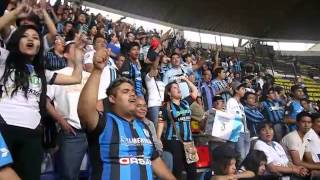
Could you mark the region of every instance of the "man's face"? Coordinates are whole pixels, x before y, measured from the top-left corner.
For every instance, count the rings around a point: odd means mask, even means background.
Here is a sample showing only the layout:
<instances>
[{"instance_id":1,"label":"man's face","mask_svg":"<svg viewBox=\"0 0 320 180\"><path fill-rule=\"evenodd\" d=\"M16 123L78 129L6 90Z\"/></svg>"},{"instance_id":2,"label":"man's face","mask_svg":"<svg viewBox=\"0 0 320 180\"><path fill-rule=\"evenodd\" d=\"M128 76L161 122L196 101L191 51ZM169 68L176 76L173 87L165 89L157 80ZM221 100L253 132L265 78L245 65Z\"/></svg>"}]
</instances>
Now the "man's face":
<instances>
[{"instance_id":1,"label":"man's face","mask_svg":"<svg viewBox=\"0 0 320 180\"><path fill-rule=\"evenodd\" d=\"M180 66L180 56L176 55L173 55L171 58L171 63L173 67L177 67Z\"/></svg>"},{"instance_id":2,"label":"man's face","mask_svg":"<svg viewBox=\"0 0 320 180\"><path fill-rule=\"evenodd\" d=\"M312 121L310 117L306 116L302 117L302 119L298 121L297 119L297 123L298 131L302 132L303 134L307 133L310 129L312 125Z\"/></svg>"},{"instance_id":3,"label":"man's face","mask_svg":"<svg viewBox=\"0 0 320 180\"><path fill-rule=\"evenodd\" d=\"M84 14L80 14L79 18L78 16L78 21L82 24L84 24L86 21L86 16Z\"/></svg>"},{"instance_id":4,"label":"man's face","mask_svg":"<svg viewBox=\"0 0 320 180\"><path fill-rule=\"evenodd\" d=\"M131 48L129 52L129 57L133 60L137 60L139 55L139 50L140 50L138 46L135 46Z\"/></svg>"},{"instance_id":5,"label":"man's face","mask_svg":"<svg viewBox=\"0 0 320 180\"><path fill-rule=\"evenodd\" d=\"M119 56L115 62L116 67L119 69L122 67L124 60L125 62L125 57L123 56Z\"/></svg>"},{"instance_id":6,"label":"man's face","mask_svg":"<svg viewBox=\"0 0 320 180\"><path fill-rule=\"evenodd\" d=\"M94 45L95 50L97 50L101 48L105 48L106 40L103 38L97 38Z\"/></svg>"},{"instance_id":7,"label":"man's face","mask_svg":"<svg viewBox=\"0 0 320 180\"><path fill-rule=\"evenodd\" d=\"M134 42L135 41L135 37L133 33L129 33L128 36L128 41L130 42Z\"/></svg>"},{"instance_id":8,"label":"man's face","mask_svg":"<svg viewBox=\"0 0 320 180\"><path fill-rule=\"evenodd\" d=\"M250 106L256 106L256 95L252 94L248 95L248 96L246 100L247 104Z\"/></svg>"},{"instance_id":9,"label":"man's face","mask_svg":"<svg viewBox=\"0 0 320 180\"><path fill-rule=\"evenodd\" d=\"M203 72L202 77L204 82L210 82L212 77L211 72L210 70L207 70Z\"/></svg>"},{"instance_id":10,"label":"man's face","mask_svg":"<svg viewBox=\"0 0 320 180\"><path fill-rule=\"evenodd\" d=\"M312 126L313 130L318 134L320 133L320 118L316 118L313 123Z\"/></svg>"},{"instance_id":11,"label":"man's face","mask_svg":"<svg viewBox=\"0 0 320 180\"><path fill-rule=\"evenodd\" d=\"M65 32L67 33L71 31L73 27L73 25L68 23L69 24L66 24L64 28L65 28Z\"/></svg>"},{"instance_id":12,"label":"man's face","mask_svg":"<svg viewBox=\"0 0 320 180\"><path fill-rule=\"evenodd\" d=\"M295 90L293 94L295 95L293 96L297 99L301 99L304 98L304 94L303 89L300 88L300 89Z\"/></svg>"},{"instance_id":13,"label":"man's face","mask_svg":"<svg viewBox=\"0 0 320 180\"><path fill-rule=\"evenodd\" d=\"M65 44L65 40L64 42L63 38L59 37L57 37L55 41L54 49L58 52L61 53L63 53Z\"/></svg>"},{"instance_id":14,"label":"man's face","mask_svg":"<svg viewBox=\"0 0 320 180\"><path fill-rule=\"evenodd\" d=\"M122 83L121 85L116 88L116 91L114 95L110 95L109 100L114 106L114 108L124 110L122 111L126 114L134 115L135 110L136 106L136 97L134 88L131 84L127 83Z\"/></svg>"},{"instance_id":15,"label":"man's face","mask_svg":"<svg viewBox=\"0 0 320 180\"><path fill-rule=\"evenodd\" d=\"M221 79L225 79L226 75L224 71L225 70L221 70L221 73L218 73L218 77Z\"/></svg>"},{"instance_id":16,"label":"man's face","mask_svg":"<svg viewBox=\"0 0 320 180\"><path fill-rule=\"evenodd\" d=\"M140 119L142 120L146 117L147 111L147 106L145 100L142 98L137 98L136 103L135 116Z\"/></svg>"},{"instance_id":17,"label":"man's face","mask_svg":"<svg viewBox=\"0 0 320 180\"><path fill-rule=\"evenodd\" d=\"M269 91L268 95L267 96L269 99L274 100L276 99L276 95L274 91Z\"/></svg>"},{"instance_id":18,"label":"man's face","mask_svg":"<svg viewBox=\"0 0 320 180\"><path fill-rule=\"evenodd\" d=\"M225 104L223 100L218 100L214 102L213 107L218 110L223 110L225 106Z\"/></svg>"},{"instance_id":19,"label":"man's face","mask_svg":"<svg viewBox=\"0 0 320 180\"><path fill-rule=\"evenodd\" d=\"M309 105L307 101L303 100L301 101L300 102L301 106L305 109L304 110L308 111L309 109Z\"/></svg>"}]
</instances>

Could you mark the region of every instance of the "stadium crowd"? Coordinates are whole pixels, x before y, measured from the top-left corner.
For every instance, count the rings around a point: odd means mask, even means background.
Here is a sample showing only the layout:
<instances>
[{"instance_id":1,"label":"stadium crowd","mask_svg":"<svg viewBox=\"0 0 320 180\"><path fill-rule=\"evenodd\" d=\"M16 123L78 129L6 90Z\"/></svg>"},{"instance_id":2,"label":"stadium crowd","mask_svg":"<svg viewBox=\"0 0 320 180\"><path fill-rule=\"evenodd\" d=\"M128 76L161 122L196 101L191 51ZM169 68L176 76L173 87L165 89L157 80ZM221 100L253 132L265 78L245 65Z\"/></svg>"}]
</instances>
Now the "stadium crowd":
<instances>
[{"instance_id":1,"label":"stadium crowd","mask_svg":"<svg viewBox=\"0 0 320 180\"><path fill-rule=\"evenodd\" d=\"M106 18L101 14L89 14L80 6L71 6L58 0L53 6L43 0L9 0L4 13L0 18L0 153L0 179L9 179L38 180L45 171L45 153L54 154L58 157L56 163L57 179L74 180L80 178L80 168L86 153L89 157L90 172L89 179L119 179L123 180L134 179L224 179L320 179L320 116L319 107L308 99L308 95L302 83L295 83L288 93L283 87L275 85L273 76L261 71L254 64L241 60L237 52L227 56L220 45L209 49L192 47L182 36L175 32L146 31L141 27L135 27L120 20L114 22ZM197 153L195 136L206 136L210 163L207 171L199 175L196 164L202 156ZM226 123L217 129L219 118L227 118ZM229 136L217 135L220 131L230 132Z\"/></svg>"}]
</instances>

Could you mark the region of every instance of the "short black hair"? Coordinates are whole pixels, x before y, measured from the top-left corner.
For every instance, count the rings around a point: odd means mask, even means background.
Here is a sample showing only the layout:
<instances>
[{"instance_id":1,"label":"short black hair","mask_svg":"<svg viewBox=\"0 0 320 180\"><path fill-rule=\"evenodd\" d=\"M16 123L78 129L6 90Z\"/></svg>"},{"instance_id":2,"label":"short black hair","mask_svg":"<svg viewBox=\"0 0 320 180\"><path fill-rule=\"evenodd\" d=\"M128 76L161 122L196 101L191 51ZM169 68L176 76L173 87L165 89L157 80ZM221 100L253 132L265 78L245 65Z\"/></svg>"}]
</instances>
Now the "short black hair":
<instances>
[{"instance_id":1,"label":"short black hair","mask_svg":"<svg viewBox=\"0 0 320 180\"><path fill-rule=\"evenodd\" d=\"M222 72L224 69L223 67L217 67L214 71L214 75L217 76L218 76L218 74Z\"/></svg>"},{"instance_id":2,"label":"short black hair","mask_svg":"<svg viewBox=\"0 0 320 180\"><path fill-rule=\"evenodd\" d=\"M271 122L265 121L263 122L258 124L256 128L257 128L257 132L259 136L260 132L262 129L267 127L267 126L273 129L273 124Z\"/></svg>"},{"instance_id":3,"label":"short black hair","mask_svg":"<svg viewBox=\"0 0 320 180\"><path fill-rule=\"evenodd\" d=\"M278 93L279 93L284 90L284 88L280 86L276 86L275 88L274 86L274 90Z\"/></svg>"},{"instance_id":4,"label":"short black hair","mask_svg":"<svg viewBox=\"0 0 320 180\"><path fill-rule=\"evenodd\" d=\"M105 39L105 38L101 33L97 33L93 40L93 44L95 44L95 43L98 38L102 38Z\"/></svg>"},{"instance_id":5,"label":"short black hair","mask_svg":"<svg viewBox=\"0 0 320 180\"><path fill-rule=\"evenodd\" d=\"M313 122L314 124L315 120L320 118L320 113L313 113L311 114L312 118L312 124Z\"/></svg>"},{"instance_id":6,"label":"short black hair","mask_svg":"<svg viewBox=\"0 0 320 180\"><path fill-rule=\"evenodd\" d=\"M71 21L65 21L64 24L65 27L67 24L72 24L73 26L73 22Z\"/></svg>"},{"instance_id":7,"label":"short black hair","mask_svg":"<svg viewBox=\"0 0 320 180\"><path fill-rule=\"evenodd\" d=\"M252 171L256 174L258 174L259 170L260 163L264 161L265 162L267 162L267 158L264 152L262 151L256 150L252 150L247 156L243 162L242 161L242 166L247 170Z\"/></svg>"},{"instance_id":8,"label":"short black hair","mask_svg":"<svg viewBox=\"0 0 320 180\"><path fill-rule=\"evenodd\" d=\"M250 96L248 95L255 95L256 97L256 93L254 93L249 91L247 92L246 92L243 98L244 100L248 100L246 99Z\"/></svg>"},{"instance_id":9,"label":"short black hair","mask_svg":"<svg viewBox=\"0 0 320 180\"><path fill-rule=\"evenodd\" d=\"M297 121L303 120L301 119L304 117L310 117L312 120L312 117L310 113L305 111L300 112L298 115L297 113L296 120Z\"/></svg>"},{"instance_id":10,"label":"short black hair","mask_svg":"<svg viewBox=\"0 0 320 180\"><path fill-rule=\"evenodd\" d=\"M302 98L300 101L300 102L305 101L308 103L310 103L310 100L306 98Z\"/></svg>"},{"instance_id":11,"label":"short black hair","mask_svg":"<svg viewBox=\"0 0 320 180\"><path fill-rule=\"evenodd\" d=\"M128 48L129 46L129 53L132 48L137 46L139 49L140 47L139 43L135 42L130 42Z\"/></svg>"},{"instance_id":12,"label":"short black hair","mask_svg":"<svg viewBox=\"0 0 320 180\"><path fill-rule=\"evenodd\" d=\"M115 91L121 84L126 83L130 84L130 85L134 86L134 84L131 80L127 78L122 77L120 78L119 78L112 82L109 87L108 87L106 92L107 96L114 95L115 95Z\"/></svg>"},{"instance_id":13,"label":"short black hair","mask_svg":"<svg viewBox=\"0 0 320 180\"><path fill-rule=\"evenodd\" d=\"M173 52L175 53L172 53L170 57L172 58L175 54L176 55L180 57L180 54Z\"/></svg>"}]
</instances>

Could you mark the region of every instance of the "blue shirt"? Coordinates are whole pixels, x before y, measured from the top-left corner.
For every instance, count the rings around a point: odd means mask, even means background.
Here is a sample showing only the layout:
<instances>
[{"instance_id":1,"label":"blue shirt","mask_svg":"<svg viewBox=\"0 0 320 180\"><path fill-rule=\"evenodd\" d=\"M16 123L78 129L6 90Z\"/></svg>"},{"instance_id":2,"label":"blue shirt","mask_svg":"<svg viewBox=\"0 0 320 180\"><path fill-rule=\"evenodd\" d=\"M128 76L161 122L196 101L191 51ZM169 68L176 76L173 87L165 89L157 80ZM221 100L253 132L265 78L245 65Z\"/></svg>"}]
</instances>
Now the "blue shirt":
<instances>
[{"instance_id":1,"label":"blue shirt","mask_svg":"<svg viewBox=\"0 0 320 180\"><path fill-rule=\"evenodd\" d=\"M88 134L89 150L93 167L92 176L92 180L134 180L138 179L145 180L151 180L153 179L151 162L159 156L155 148L150 130L148 128L141 120L135 119L128 121L117 115L111 112L109 113L105 112L103 116L100 118L96 129Z\"/></svg>"},{"instance_id":2,"label":"blue shirt","mask_svg":"<svg viewBox=\"0 0 320 180\"><path fill-rule=\"evenodd\" d=\"M266 100L261 103L262 107L262 112L264 116L269 122L274 123L279 123L283 122L284 114L284 108L280 106L280 105L279 101L274 101Z\"/></svg>"},{"instance_id":3,"label":"blue shirt","mask_svg":"<svg viewBox=\"0 0 320 180\"><path fill-rule=\"evenodd\" d=\"M212 86L213 86L216 92L221 91L223 92L220 94L223 99L226 104L227 102L230 98L231 96L227 89L228 84L227 83L225 80L220 80L214 79L212 82Z\"/></svg>"},{"instance_id":4,"label":"blue shirt","mask_svg":"<svg viewBox=\"0 0 320 180\"><path fill-rule=\"evenodd\" d=\"M62 69L66 67L67 65L66 59L63 57L59 57L59 56L55 54L53 50L51 50L47 53L46 60L46 64L45 62L46 69L51 70L53 71Z\"/></svg>"},{"instance_id":5,"label":"blue shirt","mask_svg":"<svg viewBox=\"0 0 320 180\"><path fill-rule=\"evenodd\" d=\"M203 82L200 83L199 91L201 94L204 106L204 110L206 111L212 108L212 100L215 94L215 89L213 88L211 83Z\"/></svg>"},{"instance_id":6,"label":"blue shirt","mask_svg":"<svg viewBox=\"0 0 320 180\"><path fill-rule=\"evenodd\" d=\"M298 114L303 111L303 107L301 106L300 101L295 100L293 101L289 104L289 106L288 117L293 120L297 120L296 119L297 114ZM296 125L295 124L291 124L287 127L289 127L290 132L296 129Z\"/></svg>"},{"instance_id":7,"label":"blue shirt","mask_svg":"<svg viewBox=\"0 0 320 180\"><path fill-rule=\"evenodd\" d=\"M0 132L0 168L1 168L13 163L13 161L11 155L3 138Z\"/></svg>"},{"instance_id":8,"label":"blue shirt","mask_svg":"<svg viewBox=\"0 0 320 180\"><path fill-rule=\"evenodd\" d=\"M257 109L259 108L254 107L250 107L246 105L245 104L244 109L245 113L247 122L248 129L249 129L251 137L258 136L257 127L258 124L263 122L264 121L264 117L262 113Z\"/></svg>"}]
</instances>

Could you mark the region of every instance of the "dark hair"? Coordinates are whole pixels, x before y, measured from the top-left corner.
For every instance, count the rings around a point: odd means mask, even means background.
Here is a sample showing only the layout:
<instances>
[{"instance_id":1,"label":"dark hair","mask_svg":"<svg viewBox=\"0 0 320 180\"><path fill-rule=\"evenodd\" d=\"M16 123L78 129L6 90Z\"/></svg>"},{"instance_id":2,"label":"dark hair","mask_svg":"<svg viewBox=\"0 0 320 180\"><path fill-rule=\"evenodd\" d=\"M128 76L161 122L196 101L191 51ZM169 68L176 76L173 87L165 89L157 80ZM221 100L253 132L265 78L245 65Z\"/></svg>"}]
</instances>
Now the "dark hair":
<instances>
[{"instance_id":1,"label":"dark hair","mask_svg":"<svg viewBox=\"0 0 320 180\"><path fill-rule=\"evenodd\" d=\"M302 98L300 101L300 102L305 101L308 103L310 103L310 100L306 98Z\"/></svg>"},{"instance_id":2,"label":"dark hair","mask_svg":"<svg viewBox=\"0 0 320 180\"><path fill-rule=\"evenodd\" d=\"M224 69L223 67L217 67L214 71L214 75L217 76L218 76L218 74L222 72Z\"/></svg>"},{"instance_id":3,"label":"dark hair","mask_svg":"<svg viewBox=\"0 0 320 180\"><path fill-rule=\"evenodd\" d=\"M73 26L73 22L71 21L65 21L64 24L65 27L67 24L72 24Z\"/></svg>"},{"instance_id":4,"label":"dark hair","mask_svg":"<svg viewBox=\"0 0 320 180\"><path fill-rule=\"evenodd\" d=\"M301 119L304 117L310 117L312 120L312 118L311 114L305 111L300 112L298 115L297 113L296 120L297 121L303 120Z\"/></svg>"},{"instance_id":5,"label":"dark hair","mask_svg":"<svg viewBox=\"0 0 320 180\"><path fill-rule=\"evenodd\" d=\"M136 35L132 32L127 32L126 35L127 38L129 35L129 34L133 34L134 36Z\"/></svg>"},{"instance_id":6,"label":"dark hair","mask_svg":"<svg viewBox=\"0 0 320 180\"><path fill-rule=\"evenodd\" d=\"M93 44L95 44L95 42L96 42L98 38L102 38L105 39L105 38L101 33L97 33L93 40Z\"/></svg>"},{"instance_id":7,"label":"dark hair","mask_svg":"<svg viewBox=\"0 0 320 180\"><path fill-rule=\"evenodd\" d=\"M244 100L248 100L246 99L250 96L248 95L255 95L256 97L256 94L252 92L248 91L249 92L246 92L243 98Z\"/></svg>"},{"instance_id":8,"label":"dark hair","mask_svg":"<svg viewBox=\"0 0 320 180\"><path fill-rule=\"evenodd\" d=\"M178 84L176 83L178 82L174 81L169 83L165 86L164 97L164 102L168 102L172 100L171 99L169 93L173 84Z\"/></svg>"},{"instance_id":9,"label":"dark hair","mask_svg":"<svg viewBox=\"0 0 320 180\"><path fill-rule=\"evenodd\" d=\"M242 163L242 165L246 170L253 171L257 176L259 169L260 163L263 161L267 162L267 158L264 152L262 151L256 150L254 150L250 152Z\"/></svg>"},{"instance_id":10,"label":"dark hair","mask_svg":"<svg viewBox=\"0 0 320 180\"><path fill-rule=\"evenodd\" d=\"M273 124L271 122L265 121L263 122L258 124L257 127L257 132L259 136L260 132L262 129L267 127L267 126L273 129Z\"/></svg>"},{"instance_id":11,"label":"dark hair","mask_svg":"<svg viewBox=\"0 0 320 180\"><path fill-rule=\"evenodd\" d=\"M6 60L4 73L2 77L1 76L1 81L3 81L4 87L7 94L9 93L6 85L7 85L9 79L14 72L14 83L15 85L13 91L10 93L12 98L21 88L24 93L24 97L28 98L29 84L29 79L31 74L28 69L27 65L29 60L29 57L22 53L19 48L20 41L26 31L30 29L35 30L39 34L40 46L39 52L35 56L32 62L33 68L34 66L34 71L41 81L41 90L39 106L40 111L41 115L44 115L46 111L46 101L47 83L45 74L43 54L43 45L42 38L40 34L37 30L37 28L31 25L25 25L18 28L12 35L7 45L7 49L9 50L9 54Z\"/></svg>"},{"instance_id":12,"label":"dark hair","mask_svg":"<svg viewBox=\"0 0 320 180\"><path fill-rule=\"evenodd\" d=\"M313 113L312 116L312 123L314 123L316 119L319 119L320 117L320 113Z\"/></svg>"},{"instance_id":13,"label":"dark hair","mask_svg":"<svg viewBox=\"0 0 320 180\"><path fill-rule=\"evenodd\" d=\"M191 57L192 59L192 55L190 54L185 54L183 57L183 61L185 62L188 57Z\"/></svg>"},{"instance_id":14,"label":"dark hair","mask_svg":"<svg viewBox=\"0 0 320 180\"><path fill-rule=\"evenodd\" d=\"M71 42L73 43L70 43L66 45L65 45L63 54L64 53L69 53L71 48L71 45L76 43Z\"/></svg>"},{"instance_id":15,"label":"dark hair","mask_svg":"<svg viewBox=\"0 0 320 180\"><path fill-rule=\"evenodd\" d=\"M132 48L137 46L139 49L140 47L139 43L135 42L130 42L129 45L129 52L130 52Z\"/></svg>"},{"instance_id":16,"label":"dark hair","mask_svg":"<svg viewBox=\"0 0 320 180\"><path fill-rule=\"evenodd\" d=\"M112 82L108 88L107 88L106 92L107 96L114 95L115 95L116 90L121 84L126 83L130 84L130 85L134 86L134 83L130 80L128 78L122 77L120 78L119 78Z\"/></svg>"},{"instance_id":17,"label":"dark hair","mask_svg":"<svg viewBox=\"0 0 320 180\"><path fill-rule=\"evenodd\" d=\"M284 88L280 86L276 86L275 88L274 86L274 90L278 93L279 93L284 90Z\"/></svg>"},{"instance_id":18,"label":"dark hair","mask_svg":"<svg viewBox=\"0 0 320 180\"><path fill-rule=\"evenodd\" d=\"M180 58L180 54L174 52L174 53L171 54L170 58L171 58L175 55L179 56Z\"/></svg>"},{"instance_id":19,"label":"dark hair","mask_svg":"<svg viewBox=\"0 0 320 180\"><path fill-rule=\"evenodd\" d=\"M236 160L238 156L237 152L228 144L224 144L220 146L219 146L213 150L212 155L213 160L211 166L212 170L213 170L215 175L226 175L225 172L226 168L230 165L231 160L235 159Z\"/></svg>"}]
</instances>

